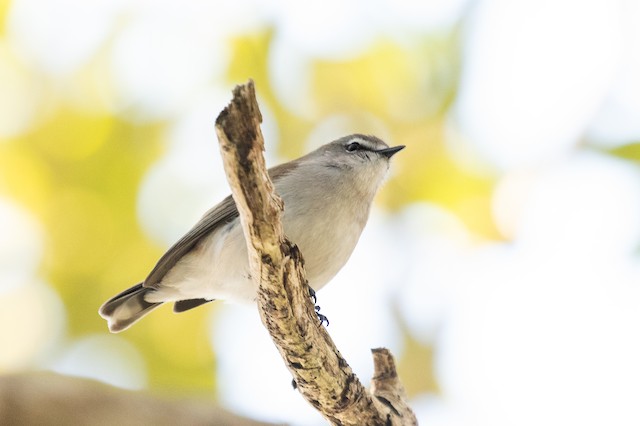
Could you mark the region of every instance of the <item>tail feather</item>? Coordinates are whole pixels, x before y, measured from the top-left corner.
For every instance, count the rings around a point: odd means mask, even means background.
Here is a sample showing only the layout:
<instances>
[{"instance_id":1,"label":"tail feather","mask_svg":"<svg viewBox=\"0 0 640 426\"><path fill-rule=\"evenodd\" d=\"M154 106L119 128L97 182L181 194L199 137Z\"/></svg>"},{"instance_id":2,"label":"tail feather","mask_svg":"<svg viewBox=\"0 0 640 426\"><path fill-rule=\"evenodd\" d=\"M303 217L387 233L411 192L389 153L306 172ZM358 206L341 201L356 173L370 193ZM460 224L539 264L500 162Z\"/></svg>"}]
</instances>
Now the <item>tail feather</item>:
<instances>
[{"instance_id":1,"label":"tail feather","mask_svg":"<svg viewBox=\"0 0 640 426\"><path fill-rule=\"evenodd\" d=\"M180 313L192 309L201 305L213 301L202 298L200 299L192 299L177 301L174 303L174 307L173 309L174 313Z\"/></svg>"},{"instance_id":2,"label":"tail feather","mask_svg":"<svg viewBox=\"0 0 640 426\"><path fill-rule=\"evenodd\" d=\"M99 314L108 321L109 330L113 333L117 333L126 329L134 323L154 309L163 303L150 303L145 300L145 295L150 291L155 291L147 287L143 287L142 283L140 283L124 291L110 299L101 306L99 310Z\"/></svg>"}]
</instances>

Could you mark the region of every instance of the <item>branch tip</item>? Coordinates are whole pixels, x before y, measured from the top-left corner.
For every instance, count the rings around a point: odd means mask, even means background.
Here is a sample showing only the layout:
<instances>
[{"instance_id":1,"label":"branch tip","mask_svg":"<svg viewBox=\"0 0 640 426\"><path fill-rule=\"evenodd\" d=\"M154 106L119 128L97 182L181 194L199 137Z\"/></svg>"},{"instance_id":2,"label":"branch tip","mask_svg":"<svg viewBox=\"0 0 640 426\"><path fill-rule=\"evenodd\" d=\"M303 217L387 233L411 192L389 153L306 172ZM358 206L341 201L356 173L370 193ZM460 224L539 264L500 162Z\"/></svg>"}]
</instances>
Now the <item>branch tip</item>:
<instances>
[{"instance_id":1,"label":"branch tip","mask_svg":"<svg viewBox=\"0 0 640 426\"><path fill-rule=\"evenodd\" d=\"M374 366L374 375L373 380L387 380L397 378L397 372L394 358L390 351L386 348L375 348L370 351L372 351Z\"/></svg>"}]
</instances>

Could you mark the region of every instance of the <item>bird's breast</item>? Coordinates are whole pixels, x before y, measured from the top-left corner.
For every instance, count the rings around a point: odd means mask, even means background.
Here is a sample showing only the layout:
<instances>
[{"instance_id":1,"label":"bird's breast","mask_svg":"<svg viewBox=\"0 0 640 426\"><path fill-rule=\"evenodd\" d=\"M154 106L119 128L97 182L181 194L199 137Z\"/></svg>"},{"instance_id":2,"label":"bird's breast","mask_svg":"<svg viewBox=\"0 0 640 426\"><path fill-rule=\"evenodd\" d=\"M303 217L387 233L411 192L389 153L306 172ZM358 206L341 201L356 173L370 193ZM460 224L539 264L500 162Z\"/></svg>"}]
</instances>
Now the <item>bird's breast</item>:
<instances>
[{"instance_id":1,"label":"bird's breast","mask_svg":"<svg viewBox=\"0 0 640 426\"><path fill-rule=\"evenodd\" d=\"M368 211L357 212L349 208L343 208L337 203L327 200L323 203L309 203L303 208L294 202L287 203L285 199L285 211L283 219L284 230L288 238L300 248L305 262L305 268L310 287L318 290L334 277L339 270L344 266L355 248L366 222Z\"/></svg>"}]
</instances>

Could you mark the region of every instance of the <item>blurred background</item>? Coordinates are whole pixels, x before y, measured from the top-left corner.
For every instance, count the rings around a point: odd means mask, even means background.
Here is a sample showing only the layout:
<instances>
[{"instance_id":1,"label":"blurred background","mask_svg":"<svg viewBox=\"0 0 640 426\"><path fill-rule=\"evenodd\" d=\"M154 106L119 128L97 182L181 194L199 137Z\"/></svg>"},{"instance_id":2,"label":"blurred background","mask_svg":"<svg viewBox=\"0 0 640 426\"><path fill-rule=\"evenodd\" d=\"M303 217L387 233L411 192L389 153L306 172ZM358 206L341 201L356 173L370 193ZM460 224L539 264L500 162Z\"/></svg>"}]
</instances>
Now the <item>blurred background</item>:
<instances>
[{"instance_id":1,"label":"blurred background","mask_svg":"<svg viewBox=\"0 0 640 426\"><path fill-rule=\"evenodd\" d=\"M290 387L290 376L252 307L215 303L177 316L163 307L123 334L111 335L96 311L104 300L144 278L161 254L208 209L228 193L213 126L234 85L253 77L263 113L268 165L287 161L346 133L370 133L408 148L398 155L359 244L349 263L318 297L330 333L365 385L372 375L370 347L389 346L398 360L400 374L421 423L431 425L640 424L640 281L640 0L563 0L297 1L0 0L0 374L42 370L95 379L127 389L146 389L170 397L207 396L235 412L256 419L303 425L324 425L322 418Z\"/></svg>"}]
</instances>

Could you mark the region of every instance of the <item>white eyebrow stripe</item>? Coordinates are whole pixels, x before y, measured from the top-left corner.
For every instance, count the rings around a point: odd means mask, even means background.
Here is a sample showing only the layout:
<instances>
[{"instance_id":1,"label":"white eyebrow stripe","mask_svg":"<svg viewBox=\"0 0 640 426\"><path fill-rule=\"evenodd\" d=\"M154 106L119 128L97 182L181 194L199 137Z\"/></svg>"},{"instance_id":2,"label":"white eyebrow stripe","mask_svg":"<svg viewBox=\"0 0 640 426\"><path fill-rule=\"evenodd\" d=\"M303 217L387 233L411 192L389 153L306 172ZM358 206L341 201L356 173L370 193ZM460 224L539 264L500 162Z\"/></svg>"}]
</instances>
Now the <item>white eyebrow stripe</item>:
<instances>
[{"instance_id":1,"label":"white eyebrow stripe","mask_svg":"<svg viewBox=\"0 0 640 426\"><path fill-rule=\"evenodd\" d=\"M349 143L351 143L356 142L364 146L370 150L375 150L377 149L376 144L374 144L370 141L359 137L355 137L351 139L350 138Z\"/></svg>"}]
</instances>

